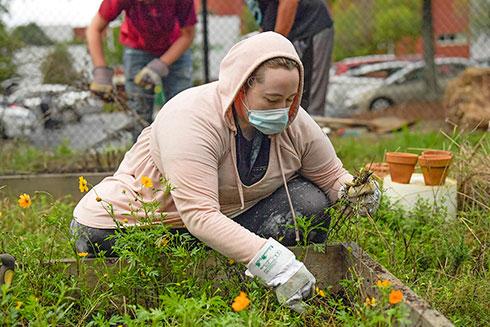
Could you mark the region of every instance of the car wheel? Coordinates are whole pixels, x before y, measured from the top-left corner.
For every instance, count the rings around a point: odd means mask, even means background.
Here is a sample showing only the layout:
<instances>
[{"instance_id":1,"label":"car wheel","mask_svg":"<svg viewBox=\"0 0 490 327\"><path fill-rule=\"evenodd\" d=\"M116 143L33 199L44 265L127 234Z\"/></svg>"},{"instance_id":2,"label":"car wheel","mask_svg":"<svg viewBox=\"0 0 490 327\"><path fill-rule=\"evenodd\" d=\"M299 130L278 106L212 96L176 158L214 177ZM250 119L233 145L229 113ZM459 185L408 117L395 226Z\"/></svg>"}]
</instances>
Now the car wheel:
<instances>
[{"instance_id":1,"label":"car wheel","mask_svg":"<svg viewBox=\"0 0 490 327\"><path fill-rule=\"evenodd\" d=\"M385 98L377 98L371 102L369 109L374 112L384 110L393 105L393 101L391 99Z\"/></svg>"}]
</instances>

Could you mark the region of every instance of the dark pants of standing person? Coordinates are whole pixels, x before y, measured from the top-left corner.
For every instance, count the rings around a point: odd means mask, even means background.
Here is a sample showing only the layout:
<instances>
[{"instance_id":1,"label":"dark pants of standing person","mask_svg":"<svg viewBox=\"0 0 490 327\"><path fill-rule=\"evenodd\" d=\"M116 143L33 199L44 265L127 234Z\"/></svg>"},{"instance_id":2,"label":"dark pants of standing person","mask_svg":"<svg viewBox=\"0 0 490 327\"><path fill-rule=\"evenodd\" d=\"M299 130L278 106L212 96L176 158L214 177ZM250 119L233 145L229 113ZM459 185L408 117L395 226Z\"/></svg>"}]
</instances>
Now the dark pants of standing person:
<instances>
[{"instance_id":1,"label":"dark pants of standing person","mask_svg":"<svg viewBox=\"0 0 490 327\"><path fill-rule=\"evenodd\" d=\"M321 116L325 116L326 98L328 90L329 77L329 73L332 55L334 32L334 26L321 31L315 35L292 41L295 48L299 55L304 67L304 87L301 105L310 115Z\"/></svg>"},{"instance_id":2,"label":"dark pants of standing person","mask_svg":"<svg viewBox=\"0 0 490 327\"><path fill-rule=\"evenodd\" d=\"M283 186L248 210L232 219L249 230L262 237L267 238L271 237L288 246L296 245L294 225L285 189ZM331 220L325 213L325 209L331 205L327 196L315 185L303 177L298 177L288 182L288 187L297 216L304 216L313 218L313 225L318 225L327 229ZM118 256L111 250L116 240L106 238L115 233L115 229L99 229L81 225L73 219L70 226L70 230L76 237L75 247L77 252L87 252L92 257L100 251L106 251L106 256ZM311 232L308 236L307 243L324 243L328 234L324 230L318 229ZM174 229L170 232L189 232L185 229ZM304 236L300 233L302 242Z\"/></svg>"}]
</instances>

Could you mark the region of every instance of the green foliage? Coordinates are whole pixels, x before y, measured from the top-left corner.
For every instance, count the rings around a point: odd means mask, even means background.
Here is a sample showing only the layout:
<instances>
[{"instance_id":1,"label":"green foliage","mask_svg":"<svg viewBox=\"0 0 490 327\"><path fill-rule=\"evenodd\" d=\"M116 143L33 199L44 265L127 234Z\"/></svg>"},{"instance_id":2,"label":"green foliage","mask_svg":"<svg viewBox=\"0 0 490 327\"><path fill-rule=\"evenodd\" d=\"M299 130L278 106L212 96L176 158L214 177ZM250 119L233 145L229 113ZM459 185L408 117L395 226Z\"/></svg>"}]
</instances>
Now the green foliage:
<instances>
[{"instance_id":1,"label":"green foliage","mask_svg":"<svg viewBox=\"0 0 490 327\"><path fill-rule=\"evenodd\" d=\"M16 27L13 31L12 34L24 43L28 45L41 46L47 46L55 44L44 32L36 23L29 23L29 24Z\"/></svg>"},{"instance_id":2,"label":"green foliage","mask_svg":"<svg viewBox=\"0 0 490 327\"><path fill-rule=\"evenodd\" d=\"M243 6L242 13L241 18L242 16L241 34L244 35L251 32L259 30L259 26L256 21L249 9L248 6Z\"/></svg>"},{"instance_id":3,"label":"green foliage","mask_svg":"<svg viewBox=\"0 0 490 327\"><path fill-rule=\"evenodd\" d=\"M43 77L43 83L50 84L58 84L75 85L81 79L81 75L74 69L74 61L68 50L67 46L63 44L57 44L51 52L46 56L41 65L41 70Z\"/></svg>"},{"instance_id":4,"label":"green foliage","mask_svg":"<svg viewBox=\"0 0 490 327\"><path fill-rule=\"evenodd\" d=\"M346 57L356 56L377 53L385 53L391 49L397 41L399 41L405 37L409 37L413 38L420 35L421 23L421 5L420 1L405 0L400 1L392 0L375 0L366 2L358 1L336 1L333 5L333 13L335 21L335 26L336 42L334 48L334 60L340 60Z\"/></svg>"},{"instance_id":5,"label":"green foliage","mask_svg":"<svg viewBox=\"0 0 490 327\"><path fill-rule=\"evenodd\" d=\"M104 38L103 45L104 54L108 65L111 66L121 65L123 61L123 55L124 49L123 45L119 42L120 30L120 26L108 29L108 33L111 33L110 37Z\"/></svg>"},{"instance_id":6,"label":"green foliage","mask_svg":"<svg viewBox=\"0 0 490 327\"><path fill-rule=\"evenodd\" d=\"M305 313L299 315L278 304L273 292L244 275L245 265L234 263L210 249L187 233L172 231L162 224L147 225L155 218L160 218L154 202L149 200L143 211L142 225L128 227L115 233L114 238L120 261L110 265L101 256L92 262L76 255L72 249L74 242L68 228L72 215L74 203L65 200L55 201L47 194L32 194L32 207L20 209L16 200L4 196L0 202L0 252L11 252L19 261L13 285L0 289L0 325L31 325L146 326L322 326L326 324L352 326L376 326L397 325L406 318L406 306L388 303L390 288L380 289L376 303L368 302L361 291L363 280L356 278L342 281L341 293L333 294L326 290L317 290ZM466 326L489 326L490 289L488 245L490 241L489 210L469 209L459 213L456 220L447 220L445 209L421 201L409 213L384 199L374 217L355 217L351 224L343 226L331 241L354 241L403 282L457 325ZM346 159L364 164L367 158L381 159L385 150L411 150L410 145L418 144L422 147L451 148L445 138L435 133L411 133L407 130L379 139L380 146L371 139L338 138L333 141ZM234 313L230 306L240 290L247 293L251 302L246 310ZM311 217L298 217L298 227L305 236L316 228ZM76 263L70 273L66 265L48 263L52 258L72 258ZM172 186L163 179L153 192L168 192ZM97 277L96 282L90 285L88 276ZM67 149L60 149L60 155L69 155ZM478 140L479 134L472 135L467 138Z\"/></svg>"},{"instance_id":7,"label":"green foliage","mask_svg":"<svg viewBox=\"0 0 490 327\"><path fill-rule=\"evenodd\" d=\"M16 66L13 60L15 51L20 47L20 42L13 36L7 30L4 24L0 20L0 81L2 81L12 77L16 72Z\"/></svg>"}]
</instances>

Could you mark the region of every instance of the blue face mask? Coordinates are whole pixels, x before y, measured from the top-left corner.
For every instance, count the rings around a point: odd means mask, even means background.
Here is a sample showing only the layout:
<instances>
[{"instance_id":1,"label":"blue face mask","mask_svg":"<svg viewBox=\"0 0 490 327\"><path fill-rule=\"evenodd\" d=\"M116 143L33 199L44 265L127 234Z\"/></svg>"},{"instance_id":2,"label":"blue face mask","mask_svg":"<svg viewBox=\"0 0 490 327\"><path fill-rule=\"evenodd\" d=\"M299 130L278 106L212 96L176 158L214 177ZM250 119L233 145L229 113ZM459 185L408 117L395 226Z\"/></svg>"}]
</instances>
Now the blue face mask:
<instances>
[{"instance_id":1,"label":"blue face mask","mask_svg":"<svg viewBox=\"0 0 490 327\"><path fill-rule=\"evenodd\" d=\"M247 113L248 117L249 123L261 132L267 135L279 134L286 128L289 120L289 107L284 108L274 109L262 109L264 110L250 109L246 108Z\"/></svg>"}]
</instances>

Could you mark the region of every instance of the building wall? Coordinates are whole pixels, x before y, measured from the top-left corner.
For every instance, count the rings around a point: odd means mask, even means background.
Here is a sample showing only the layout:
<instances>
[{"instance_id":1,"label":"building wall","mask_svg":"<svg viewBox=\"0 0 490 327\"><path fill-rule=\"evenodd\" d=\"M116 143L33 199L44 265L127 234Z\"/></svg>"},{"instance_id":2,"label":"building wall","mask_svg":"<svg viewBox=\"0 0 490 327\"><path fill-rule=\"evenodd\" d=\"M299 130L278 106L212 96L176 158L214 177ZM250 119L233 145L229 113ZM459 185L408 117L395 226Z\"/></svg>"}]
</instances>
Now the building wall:
<instances>
[{"instance_id":1,"label":"building wall","mask_svg":"<svg viewBox=\"0 0 490 327\"><path fill-rule=\"evenodd\" d=\"M436 56L445 56L470 57L469 28L469 9L467 3L457 0L432 0L433 30L434 28L435 48ZM415 40L407 38L397 43L395 47L395 53L398 55L415 54L423 54L423 41L421 36Z\"/></svg>"}]
</instances>

